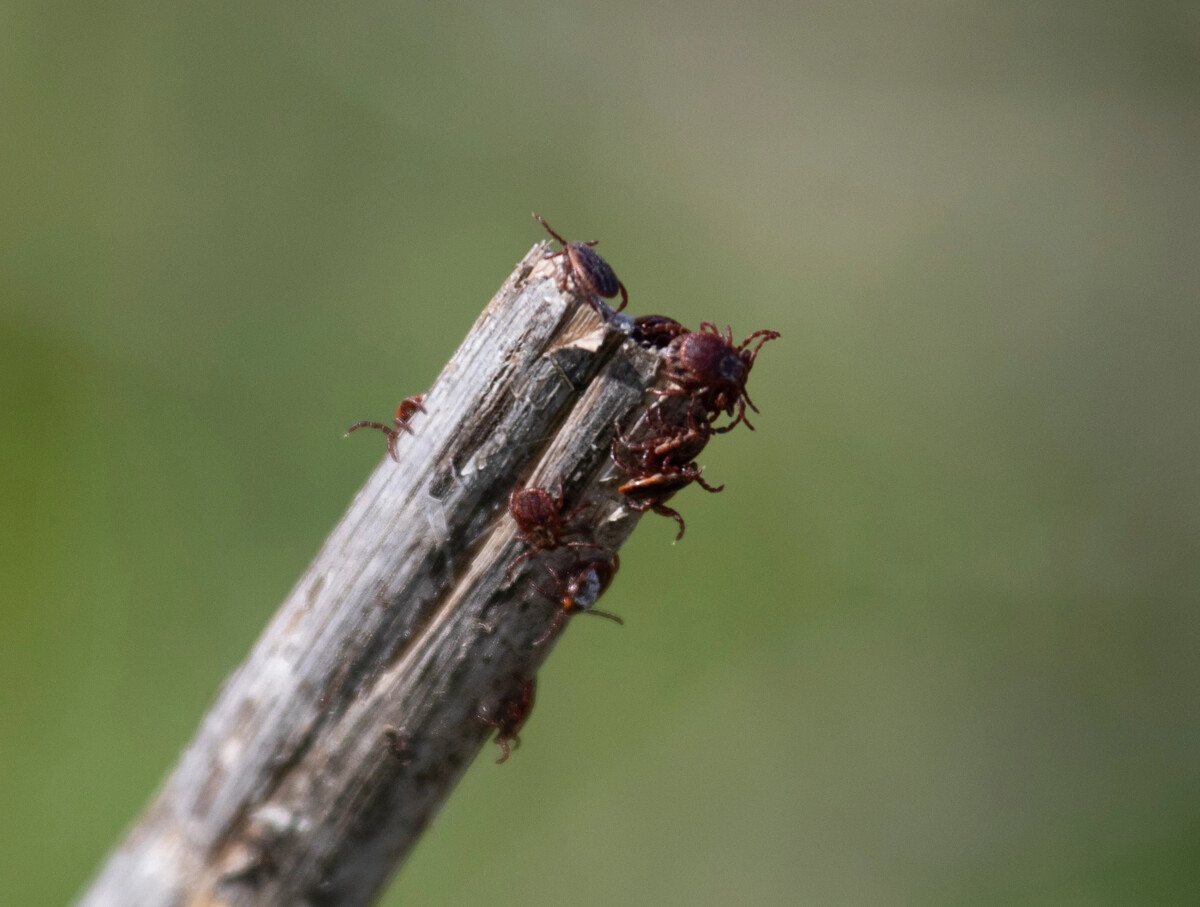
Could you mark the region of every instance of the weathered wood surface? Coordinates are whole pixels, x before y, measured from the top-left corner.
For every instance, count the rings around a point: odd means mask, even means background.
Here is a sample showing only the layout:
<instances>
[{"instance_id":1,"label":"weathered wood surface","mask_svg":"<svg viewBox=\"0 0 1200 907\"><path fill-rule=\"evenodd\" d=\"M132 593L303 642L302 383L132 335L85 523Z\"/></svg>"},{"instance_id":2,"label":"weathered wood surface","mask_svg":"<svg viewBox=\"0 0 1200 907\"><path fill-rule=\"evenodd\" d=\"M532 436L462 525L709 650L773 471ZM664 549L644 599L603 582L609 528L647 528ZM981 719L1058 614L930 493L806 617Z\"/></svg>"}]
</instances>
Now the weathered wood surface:
<instances>
[{"instance_id":1,"label":"weathered wood surface","mask_svg":"<svg viewBox=\"0 0 1200 907\"><path fill-rule=\"evenodd\" d=\"M532 645L549 627L557 607L533 587L544 562L561 565L571 556L560 549L526 562L511 584L504 579L507 566L524 548L506 511L507 495L518 484L552 488L562 478L569 508L586 499L599 542L616 550L640 516L622 507L608 453L617 423L627 426L654 399L646 394L659 372L659 353L628 341L629 319L616 315L605 324L582 300L558 290L559 260L545 261L543 243L527 255L484 312L425 398L426 410L398 440L399 464L384 458L240 667L225 683L191 744L149 808L110 858L81 900L85 907L208 905L363 905L371 903L493 731L478 716L498 700L516 672L534 672L554 644Z\"/></svg>"}]
</instances>

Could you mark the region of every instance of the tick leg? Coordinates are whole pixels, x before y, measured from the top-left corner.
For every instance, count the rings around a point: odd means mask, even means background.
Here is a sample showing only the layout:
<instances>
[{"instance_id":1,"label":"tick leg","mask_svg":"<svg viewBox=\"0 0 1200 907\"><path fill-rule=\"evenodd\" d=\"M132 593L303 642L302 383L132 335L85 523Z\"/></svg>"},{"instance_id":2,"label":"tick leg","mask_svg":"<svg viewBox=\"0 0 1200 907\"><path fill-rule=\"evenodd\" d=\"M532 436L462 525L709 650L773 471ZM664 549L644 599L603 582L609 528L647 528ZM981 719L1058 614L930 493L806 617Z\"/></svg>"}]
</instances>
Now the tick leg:
<instances>
[{"instance_id":1,"label":"tick leg","mask_svg":"<svg viewBox=\"0 0 1200 907\"><path fill-rule=\"evenodd\" d=\"M370 428L380 430L387 434L395 430L381 423L372 421L360 421L350 426L345 433L346 436L361 428Z\"/></svg>"},{"instance_id":2,"label":"tick leg","mask_svg":"<svg viewBox=\"0 0 1200 907\"><path fill-rule=\"evenodd\" d=\"M616 431L617 438L628 451L640 450L644 451L653 448L653 442L632 442L622 431L618 422L617 424Z\"/></svg>"},{"instance_id":3,"label":"tick leg","mask_svg":"<svg viewBox=\"0 0 1200 907\"><path fill-rule=\"evenodd\" d=\"M760 412L749 397L747 392L743 388L739 399L752 410L756 413Z\"/></svg>"},{"instance_id":4,"label":"tick leg","mask_svg":"<svg viewBox=\"0 0 1200 907\"><path fill-rule=\"evenodd\" d=\"M625 621L617 615L609 612L592 609L584 612L591 615L604 618L623 626Z\"/></svg>"},{"instance_id":5,"label":"tick leg","mask_svg":"<svg viewBox=\"0 0 1200 907\"><path fill-rule=\"evenodd\" d=\"M753 425L751 424L746 416L746 405L745 405L749 398L745 396L743 391L743 396L739 398L739 411L738 420L744 423L749 430L755 430ZM751 403L751 407L755 412L759 411Z\"/></svg>"},{"instance_id":6,"label":"tick leg","mask_svg":"<svg viewBox=\"0 0 1200 907\"><path fill-rule=\"evenodd\" d=\"M543 588L539 582L533 584L539 593L557 604L561 602L563 595L565 594L566 586L560 575L554 568L547 564L545 568L554 578L558 586L558 592L549 592Z\"/></svg>"},{"instance_id":7,"label":"tick leg","mask_svg":"<svg viewBox=\"0 0 1200 907\"><path fill-rule=\"evenodd\" d=\"M615 465L625 473L631 475L636 475L635 471L625 464L620 458L617 453L617 443L615 439L610 449L610 457Z\"/></svg>"},{"instance_id":8,"label":"tick leg","mask_svg":"<svg viewBox=\"0 0 1200 907\"><path fill-rule=\"evenodd\" d=\"M559 608L550 627L544 634L532 643L535 648L539 647L558 632L563 626L567 617L567 613L565 609Z\"/></svg>"},{"instance_id":9,"label":"tick leg","mask_svg":"<svg viewBox=\"0 0 1200 907\"><path fill-rule=\"evenodd\" d=\"M548 233L562 245L565 247L567 243L560 235L555 232L545 220L545 219L534 212L533 217L545 228Z\"/></svg>"},{"instance_id":10,"label":"tick leg","mask_svg":"<svg viewBox=\"0 0 1200 907\"><path fill-rule=\"evenodd\" d=\"M705 490L711 493L716 493L720 492L725 488L724 484L716 487L710 486L701 476L697 475L695 479L696 483L700 485Z\"/></svg>"},{"instance_id":11,"label":"tick leg","mask_svg":"<svg viewBox=\"0 0 1200 907\"><path fill-rule=\"evenodd\" d=\"M694 433L700 433L703 429L695 424L695 415L697 408L695 401L693 399L693 405L688 409L687 422L689 430ZM707 417L707 413L701 410L702 418L704 425L704 431L710 427L710 423Z\"/></svg>"},{"instance_id":12,"label":"tick leg","mask_svg":"<svg viewBox=\"0 0 1200 907\"><path fill-rule=\"evenodd\" d=\"M513 580L513 573L517 566L526 560L532 557L544 549L533 548L532 549L518 556L510 565L506 573L506 581L511 584Z\"/></svg>"},{"instance_id":13,"label":"tick leg","mask_svg":"<svg viewBox=\"0 0 1200 907\"><path fill-rule=\"evenodd\" d=\"M618 468L627 474L633 476L638 477L649 474L645 471L651 467L648 466L650 454L644 450L640 459L640 464L630 465L621 459L617 452L617 441L614 439L610 452L610 457ZM636 450L626 449L625 454L632 454Z\"/></svg>"},{"instance_id":14,"label":"tick leg","mask_svg":"<svg viewBox=\"0 0 1200 907\"><path fill-rule=\"evenodd\" d=\"M663 516L672 518L679 524L679 530L674 541L676 542L682 539L685 529L685 525L683 517L675 510L661 503L654 503L651 507L654 512Z\"/></svg>"},{"instance_id":15,"label":"tick leg","mask_svg":"<svg viewBox=\"0 0 1200 907\"><path fill-rule=\"evenodd\" d=\"M387 438L387 447L390 457L397 462L399 462L398 456L395 449L395 441L398 435L396 430L379 422L365 421L361 421L349 427L345 434L347 436L361 428L367 428L376 429L382 431Z\"/></svg>"},{"instance_id":16,"label":"tick leg","mask_svg":"<svg viewBox=\"0 0 1200 907\"><path fill-rule=\"evenodd\" d=\"M755 359L762 345L771 340L777 339L781 336L779 332L768 330L761 330L753 333L745 340L739 350L745 349L757 337L763 337L751 354L751 362Z\"/></svg>"},{"instance_id":17,"label":"tick leg","mask_svg":"<svg viewBox=\"0 0 1200 907\"><path fill-rule=\"evenodd\" d=\"M614 310L619 313L626 307L628 299L627 290L622 282L618 281L618 285L622 299L621 304Z\"/></svg>"}]
</instances>

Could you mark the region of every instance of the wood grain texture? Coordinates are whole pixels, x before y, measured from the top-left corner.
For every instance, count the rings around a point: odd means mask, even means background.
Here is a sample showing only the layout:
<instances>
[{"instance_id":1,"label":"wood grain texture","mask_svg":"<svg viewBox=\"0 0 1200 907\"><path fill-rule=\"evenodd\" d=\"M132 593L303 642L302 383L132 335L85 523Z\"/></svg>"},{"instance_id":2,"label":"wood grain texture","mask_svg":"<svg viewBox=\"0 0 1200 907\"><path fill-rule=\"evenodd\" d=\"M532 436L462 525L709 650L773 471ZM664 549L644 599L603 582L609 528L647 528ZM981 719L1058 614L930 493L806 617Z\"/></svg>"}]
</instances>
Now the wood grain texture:
<instances>
[{"instance_id":1,"label":"wood grain texture","mask_svg":"<svg viewBox=\"0 0 1200 907\"><path fill-rule=\"evenodd\" d=\"M551 624L557 607L533 587L547 563L563 566L571 556L560 549L527 561L509 584L505 569L524 548L506 511L507 495L518 484L552 488L562 479L570 508L584 500L599 543L617 550L640 516L622 506L608 454L617 424L629 426L653 399L645 393L659 378L660 354L629 341L630 319L612 315L605 324L584 301L558 289L560 266L539 243L523 260L479 318L425 398L425 408L398 442L399 464L384 457L240 667L228 678L183 756L146 812L111 856L80 902L84 907L210 905L365 905L371 903L493 731L479 716L500 698L516 673L533 673L549 653L554 641L533 645Z\"/></svg>"}]
</instances>

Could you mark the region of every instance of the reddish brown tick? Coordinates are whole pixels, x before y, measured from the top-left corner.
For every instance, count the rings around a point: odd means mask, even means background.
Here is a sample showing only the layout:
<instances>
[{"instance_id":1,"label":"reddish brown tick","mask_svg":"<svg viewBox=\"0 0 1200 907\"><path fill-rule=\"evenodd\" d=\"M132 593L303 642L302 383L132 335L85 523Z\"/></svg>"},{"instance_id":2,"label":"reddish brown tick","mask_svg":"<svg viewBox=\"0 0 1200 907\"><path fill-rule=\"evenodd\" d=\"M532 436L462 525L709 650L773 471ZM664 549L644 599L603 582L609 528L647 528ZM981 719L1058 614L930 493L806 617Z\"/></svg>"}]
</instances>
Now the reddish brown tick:
<instances>
[{"instance_id":1,"label":"reddish brown tick","mask_svg":"<svg viewBox=\"0 0 1200 907\"><path fill-rule=\"evenodd\" d=\"M665 465L658 473L644 470L639 466L631 467L620 460L614 447L611 458L622 469L633 477L617 489L626 499L626 506L639 513L651 510L660 515L674 519L679 527L675 541L681 540L685 531L685 523L682 515L665 504L673 495L695 481L711 492L719 492L724 486L712 487L703 482L701 476L702 468L693 462L680 466Z\"/></svg>"},{"instance_id":2,"label":"reddish brown tick","mask_svg":"<svg viewBox=\"0 0 1200 907\"><path fill-rule=\"evenodd\" d=\"M518 556L509 566L506 576L511 583L514 570L524 561L540 552L564 546L576 548L590 548L606 552L608 548L584 541L566 541L563 536L578 531L569 526L570 520L587 505L582 505L563 515L564 501L562 482L560 478L555 494L539 488L515 488L510 493L508 503L509 512L526 543L531 546L530 550Z\"/></svg>"},{"instance_id":3,"label":"reddish brown tick","mask_svg":"<svg viewBox=\"0 0 1200 907\"><path fill-rule=\"evenodd\" d=\"M702 477L702 468L693 461L704 448L713 432L703 412L699 412L700 422L695 421L698 407L694 405L683 425L668 426L658 408L651 410L648 419L654 429L646 440L633 442L618 431L610 452L611 460L631 478L617 489L626 498L626 506L637 512L652 511L675 520L679 527L675 542L684 537L685 523L680 513L666 505L666 501L693 481L711 493L720 492L725 486L711 486Z\"/></svg>"},{"instance_id":4,"label":"reddish brown tick","mask_svg":"<svg viewBox=\"0 0 1200 907\"><path fill-rule=\"evenodd\" d=\"M382 431L387 439L387 450L392 459L399 462L398 456L396 452L396 444L400 431L413 433L409 423L417 411L426 412L423 402L424 394L417 394L404 399L397 408L394 420L395 428L391 427L379 422L369 421L361 421L354 424L347 429L346 436L361 428L369 428Z\"/></svg>"},{"instance_id":5,"label":"reddish brown tick","mask_svg":"<svg viewBox=\"0 0 1200 907\"><path fill-rule=\"evenodd\" d=\"M778 332L767 330L755 331L740 346L734 346L731 328L727 327L724 336L713 322L702 322L700 331L682 333L671 340L666 353L668 375L677 387L655 392L663 396L691 396L694 402L699 403L712 419L723 412L732 417L736 408L738 414L731 423L721 428L711 428L712 433L727 433L741 421L753 429L745 414L746 406L758 413L746 390L746 381L762 344L781 336ZM748 348L756 338L761 338L753 349Z\"/></svg>"},{"instance_id":6,"label":"reddish brown tick","mask_svg":"<svg viewBox=\"0 0 1200 907\"><path fill-rule=\"evenodd\" d=\"M610 586L620 566L619 556L613 554L606 558L588 558L577 560L567 572L565 577L551 567L546 567L557 583L557 590L553 592L537 587L542 594L561 605L550 628L534 642L535 647L540 645L560 630L568 617L578 613L585 613L605 618L619 624L624 623L620 616L595 609L594 605Z\"/></svg>"},{"instance_id":7,"label":"reddish brown tick","mask_svg":"<svg viewBox=\"0 0 1200 907\"><path fill-rule=\"evenodd\" d=\"M503 753L495 762L500 765L509 758L511 750L519 747L520 743L519 733L531 713L534 703L536 691L536 677L519 673L513 675L499 699L490 710L480 710L478 714L480 719L497 730L495 740Z\"/></svg>"},{"instance_id":8,"label":"reddish brown tick","mask_svg":"<svg viewBox=\"0 0 1200 907\"><path fill-rule=\"evenodd\" d=\"M568 242L555 232L543 218L535 213L534 217L562 247L561 251L550 254L547 258L562 256L564 260L564 273L559 289L565 291L568 278L573 278L576 291L586 295L589 302L601 317L605 314L594 297L613 299L620 293L621 302L615 311L620 312L626 307L628 297L626 289L609 264L591 247L597 244L598 240L583 242Z\"/></svg>"},{"instance_id":9,"label":"reddish brown tick","mask_svg":"<svg viewBox=\"0 0 1200 907\"><path fill-rule=\"evenodd\" d=\"M713 433L706 414L698 404L692 406L683 424L668 424L660 406L647 411L647 422L651 430L644 440L636 442L630 440L617 428L617 439L627 452L637 455L640 467L632 473L643 475L650 475L675 467L682 467L694 460L704 449ZM622 467L627 473L632 471L622 463ZM711 491L705 483L701 481L702 486ZM616 451L616 441L612 448Z\"/></svg>"}]
</instances>

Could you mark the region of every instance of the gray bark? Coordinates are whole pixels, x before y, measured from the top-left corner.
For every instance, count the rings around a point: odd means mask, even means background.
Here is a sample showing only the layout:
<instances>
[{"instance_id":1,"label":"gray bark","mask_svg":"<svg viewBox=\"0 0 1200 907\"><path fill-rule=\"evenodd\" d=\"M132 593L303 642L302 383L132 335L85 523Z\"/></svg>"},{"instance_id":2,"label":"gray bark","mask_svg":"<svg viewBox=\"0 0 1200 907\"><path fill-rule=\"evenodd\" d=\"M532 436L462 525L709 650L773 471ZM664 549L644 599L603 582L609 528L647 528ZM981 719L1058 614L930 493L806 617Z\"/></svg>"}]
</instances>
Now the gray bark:
<instances>
[{"instance_id":1,"label":"gray bark","mask_svg":"<svg viewBox=\"0 0 1200 907\"><path fill-rule=\"evenodd\" d=\"M616 551L640 516L623 507L608 454L617 424L628 426L655 398L646 395L659 373L660 355L626 339L631 322L621 315L602 321L582 299L559 290L560 260L542 260L547 247L540 243L526 256L483 313L425 398L426 409L398 441L399 464L384 457L242 664L225 682L192 742L144 815L112 854L80 902L86 907L208 905L365 905L372 902L493 731L479 716L500 701L514 674L535 672L555 642L532 644L548 630L558 607L536 589L547 562L561 566L573 556L562 548L527 561L510 584L504 576L508 565L525 549L505 506L510 489L521 484L552 489L562 479L570 509L585 500L598 542Z\"/></svg>"}]
</instances>

